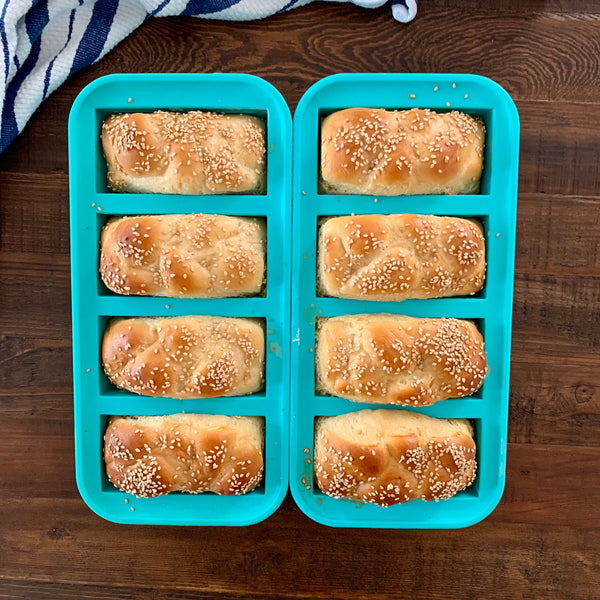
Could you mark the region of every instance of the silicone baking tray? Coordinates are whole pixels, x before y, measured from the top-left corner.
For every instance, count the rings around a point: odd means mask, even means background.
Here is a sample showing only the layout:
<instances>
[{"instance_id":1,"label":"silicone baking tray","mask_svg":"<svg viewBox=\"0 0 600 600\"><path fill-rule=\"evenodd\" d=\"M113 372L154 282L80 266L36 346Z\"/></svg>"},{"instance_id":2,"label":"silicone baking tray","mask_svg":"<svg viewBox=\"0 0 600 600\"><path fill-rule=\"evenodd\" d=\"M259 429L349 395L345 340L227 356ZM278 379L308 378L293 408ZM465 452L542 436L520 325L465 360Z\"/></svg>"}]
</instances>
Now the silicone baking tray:
<instances>
[{"instance_id":1,"label":"silicone baking tray","mask_svg":"<svg viewBox=\"0 0 600 600\"><path fill-rule=\"evenodd\" d=\"M290 460L290 488L299 507L314 520L330 526L388 528L456 528L471 525L486 517L498 503L504 487L508 402L518 160L519 127L517 109L508 94L492 80L472 75L424 74L345 74L328 77L313 85L302 98L294 116L294 132L292 330L292 372ZM474 424L479 468L474 485L449 500L440 502L415 501L386 508L348 500L336 500L321 493L313 478L313 431L315 417L383 407L314 394L315 323L317 318L362 313L388 312L423 317L454 317L474 320L484 335L490 371L481 389L473 397L447 400L416 411L435 417L470 418ZM335 299L316 296L316 252L317 218L326 215L347 215L351 214L410 213L475 217L483 223L487 242L487 275L484 289L475 296L398 302L379 302ZM321 194L318 189L320 120L330 112L352 106L394 109L425 108L441 111L456 109L483 118L487 132L481 192L476 195L383 197Z\"/></svg>"},{"instance_id":2,"label":"silicone baking tray","mask_svg":"<svg viewBox=\"0 0 600 600\"><path fill-rule=\"evenodd\" d=\"M291 215L291 119L288 107L277 90L261 78L239 74L121 74L99 78L84 89L73 104L69 121L73 335L76 474L79 491L90 508L108 520L125 523L187 525L244 525L258 522L274 512L284 497L288 485L290 241ZM105 287L98 275L100 228L114 215L168 214L207 213L256 216L267 221L267 282L264 297L217 299L177 299L115 295ZM268 142L266 194L258 195L188 196L114 193L107 188L105 163L100 142L101 122L113 112L151 112L158 109L181 111L196 109L257 115L266 121ZM266 334L266 383L264 391L250 396L196 400L143 397L116 389L106 378L100 362L100 344L107 320L115 316L176 316L189 314L252 317L264 320ZM262 486L247 495L231 497L177 493L150 499L137 499L116 489L106 478L102 457L103 434L109 415L159 415L179 412L262 416L265 420L265 473Z\"/></svg>"}]
</instances>

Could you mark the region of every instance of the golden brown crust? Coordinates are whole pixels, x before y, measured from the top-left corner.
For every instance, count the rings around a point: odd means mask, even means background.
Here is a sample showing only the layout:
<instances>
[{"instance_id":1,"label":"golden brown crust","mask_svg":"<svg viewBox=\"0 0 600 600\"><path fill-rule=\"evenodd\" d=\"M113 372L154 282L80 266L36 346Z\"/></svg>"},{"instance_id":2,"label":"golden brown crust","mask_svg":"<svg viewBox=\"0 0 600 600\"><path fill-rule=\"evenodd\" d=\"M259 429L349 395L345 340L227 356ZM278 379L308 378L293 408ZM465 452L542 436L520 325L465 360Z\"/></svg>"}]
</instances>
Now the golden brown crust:
<instances>
[{"instance_id":1,"label":"golden brown crust","mask_svg":"<svg viewBox=\"0 0 600 600\"><path fill-rule=\"evenodd\" d=\"M104 457L107 475L110 481L121 490L139 497L153 497L175 491L194 493L211 492L222 495L238 495L248 493L261 482L263 470L263 420L259 417L235 417L216 415L177 414L162 416L111 417L104 438Z\"/></svg>"},{"instance_id":2,"label":"golden brown crust","mask_svg":"<svg viewBox=\"0 0 600 600\"><path fill-rule=\"evenodd\" d=\"M112 220L102 229L100 271L104 284L114 292L121 294L149 295L170 297L217 298L256 294L260 292L264 279L265 232L256 219L215 215L192 214L187 215L137 216Z\"/></svg>"},{"instance_id":3,"label":"golden brown crust","mask_svg":"<svg viewBox=\"0 0 600 600\"><path fill-rule=\"evenodd\" d=\"M262 388L264 367L264 331L257 322L245 319L199 316L185 316L169 318L136 318L115 320L110 323L105 332L102 345L102 359L105 373L116 386L144 396L162 396L186 399L244 395L256 392Z\"/></svg>"},{"instance_id":4,"label":"golden brown crust","mask_svg":"<svg viewBox=\"0 0 600 600\"><path fill-rule=\"evenodd\" d=\"M327 193L389 195L439 194L460 194L477 193L483 168L484 124L479 120L460 112L438 113L425 109L395 111L367 108L349 108L333 113L324 119L321 128L321 170L322 184Z\"/></svg>"},{"instance_id":5,"label":"golden brown crust","mask_svg":"<svg viewBox=\"0 0 600 600\"><path fill-rule=\"evenodd\" d=\"M483 339L473 322L450 318L417 318L388 314L362 314L320 319L317 333L316 350L317 391L359 402L402 405L425 406L444 399L468 396L476 392L482 384L487 372L487 364Z\"/></svg>"},{"instance_id":6,"label":"golden brown crust","mask_svg":"<svg viewBox=\"0 0 600 600\"><path fill-rule=\"evenodd\" d=\"M415 413L397 410L364 410L333 417L321 417L317 422L315 433L314 468L318 486L325 493L336 498L345 497L386 507L415 499L436 500L448 499L471 484L476 476L476 448L471 425L464 419L436 419Z\"/></svg>"},{"instance_id":7,"label":"golden brown crust","mask_svg":"<svg viewBox=\"0 0 600 600\"><path fill-rule=\"evenodd\" d=\"M127 192L194 194L261 193L265 176L266 158L265 127L263 121L253 116L195 111L183 113L157 111L153 113L114 114L105 121L102 128L102 143L108 166L108 186L116 191Z\"/></svg>"},{"instance_id":8,"label":"golden brown crust","mask_svg":"<svg viewBox=\"0 0 600 600\"><path fill-rule=\"evenodd\" d=\"M325 295L352 299L398 301L413 298L429 298L473 294L482 288L485 277L485 240L480 227L472 221L460 218L405 214L391 215L374 214L337 217L326 220L320 227L318 250L318 275L320 292Z\"/></svg>"}]
</instances>

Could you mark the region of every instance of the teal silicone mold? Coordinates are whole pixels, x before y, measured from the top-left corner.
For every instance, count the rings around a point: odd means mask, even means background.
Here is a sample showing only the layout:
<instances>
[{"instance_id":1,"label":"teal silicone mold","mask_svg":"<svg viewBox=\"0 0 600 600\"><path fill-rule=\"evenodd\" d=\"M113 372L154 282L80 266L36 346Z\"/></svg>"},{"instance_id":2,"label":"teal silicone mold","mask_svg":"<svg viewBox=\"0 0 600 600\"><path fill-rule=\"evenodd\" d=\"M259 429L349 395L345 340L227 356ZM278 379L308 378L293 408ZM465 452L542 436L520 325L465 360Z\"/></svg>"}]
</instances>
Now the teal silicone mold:
<instances>
[{"instance_id":1,"label":"teal silicone mold","mask_svg":"<svg viewBox=\"0 0 600 600\"><path fill-rule=\"evenodd\" d=\"M312 519L331 526L386 528L455 528L469 526L485 518L498 504L504 488L507 425L518 163L519 124L516 108L508 94L498 84L480 76L439 74L346 74L331 76L314 84L301 99L294 117L293 211L292 352L290 459L290 487L297 505ZM426 408L411 409L434 417L469 418L474 422L479 469L474 485L449 500L438 502L415 501L386 508L348 500L336 500L321 493L313 479L313 431L315 417L341 414L378 406L356 403L342 399L317 395L314 390L315 318L364 312L387 312L423 317L455 317L475 320L484 336L490 371L482 388L473 397L447 400ZM352 214L409 213L476 217L484 224L487 246L487 275L484 289L475 296L385 303L317 297L316 292L316 254L317 218L326 215ZM333 111L354 106L394 109L427 108L442 111L455 109L483 118L487 129L484 170L480 194L455 196L415 196L377 197L321 194L318 189L320 120Z\"/></svg>"},{"instance_id":2,"label":"teal silicone mold","mask_svg":"<svg viewBox=\"0 0 600 600\"><path fill-rule=\"evenodd\" d=\"M263 520L278 508L288 487L290 297L291 181L291 120L288 107L277 90L261 78L240 74L126 74L103 77L86 86L73 104L69 121L73 335L76 478L82 496L91 509L108 520L124 523L184 525L247 525ZM162 214L167 213L216 213L230 215L249 215L267 220L267 280L265 297L222 299L176 299L115 295L104 286L98 275L100 230L109 217L116 215ZM101 124L109 114L123 112L151 112L158 109L180 111L197 109L258 115L268 123L267 189L264 195L219 195L195 196L113 193L106 186L106 167L100 142ZM196 400L143 397L116 389L105 376L100 361L100 343L108 318L116 316L175 316L188 314L252 317L264 319L266 332L266 383L264 391L250 396ZM108 415L153 415L179 412L262 416L265 420L265 475L261 487L245 496L225 497L212 494L195 495L176 493L152 499L137 499L116 489L106 478L102 457L102 439Z\"/></svg>"}]
</instances>

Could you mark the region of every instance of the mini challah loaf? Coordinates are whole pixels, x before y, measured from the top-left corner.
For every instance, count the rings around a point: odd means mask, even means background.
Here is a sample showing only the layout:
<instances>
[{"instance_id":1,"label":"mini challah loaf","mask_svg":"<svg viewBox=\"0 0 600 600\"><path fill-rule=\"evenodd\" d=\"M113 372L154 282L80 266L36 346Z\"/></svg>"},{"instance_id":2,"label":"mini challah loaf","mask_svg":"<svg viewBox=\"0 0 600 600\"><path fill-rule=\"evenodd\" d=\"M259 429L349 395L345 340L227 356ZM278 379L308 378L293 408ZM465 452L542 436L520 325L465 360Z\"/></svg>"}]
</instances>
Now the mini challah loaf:
<instances>
[{"instance_id":1,"label":"mini challah loaf","mask_svg":"<svg viewBox=\"0 0 600 600\"><path fill-rule=\"evenodd\" d=\"M440 400L468 396L476 392L482 384L487 372L487 363L483 339L473 322L451 318L417 318L388 314L358 314L318 320L316 347L316 367L317 391L358 402L421 406L428 405Z\"/></svg>"},{"instance_id":2,"label":"mini challah loaf","mask_svg":"<svg viewBox=\"0 0 600 600\"><path fill-rule=\"evenodd\" d=\"M430 110L414 108L409 110L396 111L368 108L348 108L331 114L323 120L321 130L321 184L327 193L372 195L461 194L478 193L483 167L483 154L485 131L482 121L460 112L437 113Z\"/></svg>"},{"instance_id":3,"label":"mini challah loaf","mask_svg":"<svg viewBox=\"0 0 600 600\"><path fill-rule=\"evenodd\" d=\"M474 481L476 469L476 448L470 423L464 419L438 419L411 412L398 410L364 410L339 416L318 418L315 431L314 470L319 489L335 498L349 498L386 507L415 499L430 500L445 500L466 488Z\"/></svg>"},{"instance_id":4,"label":"mini challah loaf","mask_svg":"<svg viewBox=\"0 0 600 600\"><path fill-rule=\"evenodd\" d=\"M262 418L196 414L175 414L163 416L150 416L112 417L109 421L104 440L104 457L107 475L110 481L121 490L139 497L153 497L175 491L198 493L210 491L222 495L238 495L248 493L262 481L263 467L264 423Z\"/></svg>"},{"instance_id":5,"label":"mini challah loaf","mask_svg":"<svg viewBox=\"0 0 600 600\"><path fill-rule=\"evenodd\" d=\"M168 215L125 217L109 221L102 230L100 272L105 285L114 292L124 294L198 298L218 298L258 294L263 286L265 269L265 232L257 220L249 218L199 214Z\"/></svg>"},{"instance_id":6,"label":"mini challah loaf","mask_svg":"<svg viewBox=\"0 0 600 600\"><path fill-rule=\"evenodd\" d=\"M108 186L117 191L174 194L198 194L260 193L265 185L266 161L265 124L259 119L251 115L226 114L198 111L180 113L157 111L153 113L114 114L105 121L102 128L102 143L108 167Z\"/></svg>"},{"instance_id":7,"label":"mini challah loaf","mask_svg":"<svg viewBox=\"0 0 600 600\"><path fill-rule=\"evenodd\" d=\"M485 240L480 227L470 220L454 217L440 217L428 215L396 214L386 215L373 214L336 217L328 219L320 226L318 250L318 277L320 292L325 295L352 299L398 301L413 298L429 298L473 294L482 288L485 278Z\"/></svg>"},{"instance_id":8,"label":"mini challah loaf","mask_svg":"<svg viewBox=\"0 0 600 600\"><path fill-rule=\"evenodd\" d=\"M184 316L168 318L138 318L118 319L111 322L105 332L102 345L102 359L105 373L116 386L144 396L163 396L186 399L244 395L254 393L262 388L264 377L264 330L258 322L249 319L202 316Z\"/></svg>"}]
</instances>

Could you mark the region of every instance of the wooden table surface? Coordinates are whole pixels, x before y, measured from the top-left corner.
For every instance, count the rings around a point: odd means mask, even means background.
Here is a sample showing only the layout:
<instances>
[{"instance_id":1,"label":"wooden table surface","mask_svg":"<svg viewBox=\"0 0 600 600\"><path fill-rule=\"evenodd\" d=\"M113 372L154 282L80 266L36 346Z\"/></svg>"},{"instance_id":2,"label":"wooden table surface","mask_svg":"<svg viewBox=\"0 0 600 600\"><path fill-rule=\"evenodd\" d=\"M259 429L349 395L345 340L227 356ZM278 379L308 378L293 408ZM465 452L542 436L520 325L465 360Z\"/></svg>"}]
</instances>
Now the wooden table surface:
<instances>
[{"instance_id":1,"label":"wooden table surface","mask_svg":"<svg viewBox=\"0 0 600 600\"><path fill-rule=\"evenodd\" d=\"M203 598L220 600L244 598L407 598L414 599L481 598L600 598L600 2L594 1L422 0L417 19L407 26L393 21L389 5L371 11L348 5L319 3L259 22L236 24L181 18L151 19L97 64L72 76L37 112L24 132L0 159L0 598ZM171 528L114 525L91 513L78 494L74 474L67 140L67 117L74 98L91 80L112 72L249 72L266 78L280 90L293 110L304 91L321 77L338 72L440 72L477 73L493 78L510 91L522 118L507 481L502 502L489 518L469 529L450 531L328 529L302 515L288 494L280 509L263 523L243 528Z\"/></svg>"}]
</instances>

